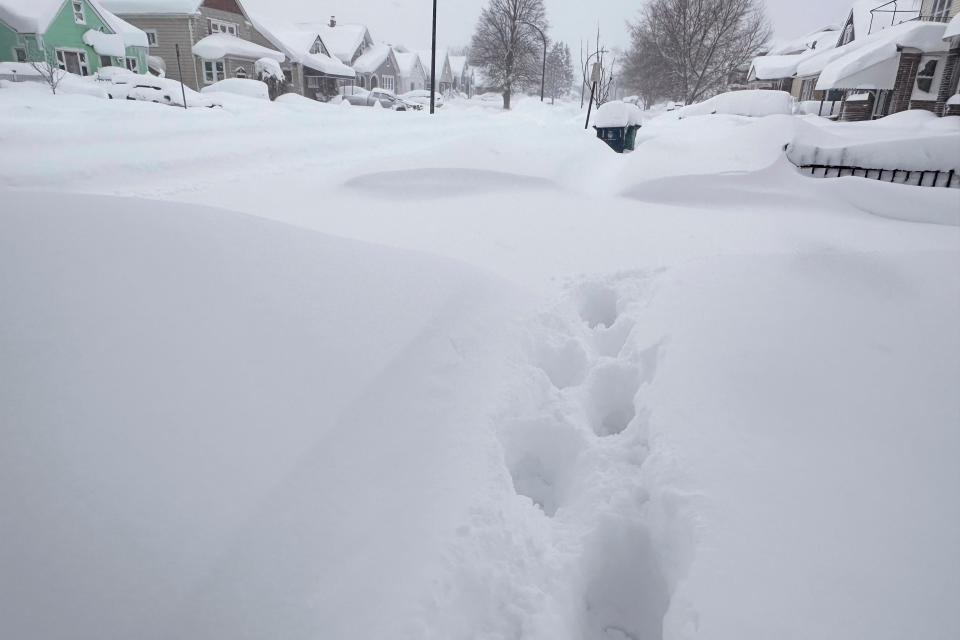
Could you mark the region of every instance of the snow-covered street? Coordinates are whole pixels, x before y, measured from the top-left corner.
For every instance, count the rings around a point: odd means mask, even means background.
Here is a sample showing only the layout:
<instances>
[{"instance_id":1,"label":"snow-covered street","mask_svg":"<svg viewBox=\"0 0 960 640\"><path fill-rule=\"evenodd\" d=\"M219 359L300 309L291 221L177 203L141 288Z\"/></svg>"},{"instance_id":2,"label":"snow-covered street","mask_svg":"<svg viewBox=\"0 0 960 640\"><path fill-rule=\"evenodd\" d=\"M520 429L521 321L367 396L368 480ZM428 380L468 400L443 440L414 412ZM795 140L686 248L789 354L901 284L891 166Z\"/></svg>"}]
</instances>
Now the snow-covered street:
<instances>
[{"instance_id":1,"label":"snow-covered street","mask_svg":"<svg viewBox=\"0 0 960 640\"><path fill-rule=\"evenodd\" d=\"M4 84L0 101L0 636L25 639L190 638L513 640L952 640L960 635L960 246L960 189L915 187L859 178L817 179L800 175L783 152L790 143L884 141L924 137L960 141L960 120L911 112L874 122L837 125L807 115L663 117L645 122L634 154L616 155L584 128L579 105L520 100L508 114L478 100L451 101L436 115L327 105L288 95L273 103L234 97L221 109L182 110L154 104L47 93L42 86Z\"/></svg>"}]
</instances>

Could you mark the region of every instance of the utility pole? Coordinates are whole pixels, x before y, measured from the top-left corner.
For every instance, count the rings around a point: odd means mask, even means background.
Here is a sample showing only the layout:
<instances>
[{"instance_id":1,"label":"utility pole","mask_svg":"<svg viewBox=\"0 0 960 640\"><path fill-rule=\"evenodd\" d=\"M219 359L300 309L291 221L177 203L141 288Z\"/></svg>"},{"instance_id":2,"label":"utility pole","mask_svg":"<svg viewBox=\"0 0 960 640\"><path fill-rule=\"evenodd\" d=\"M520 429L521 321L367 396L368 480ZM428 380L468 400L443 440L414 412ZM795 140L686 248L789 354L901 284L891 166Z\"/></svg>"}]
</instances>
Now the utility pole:
<instances>
[{"instance_id":1,"label":"utility pole","mask_svg":"<svg viewBox=\"0 0 960 640\"><path fill-rule=\"evenodd\" d=\"M430 107L430 113L435 114L436 93L437 83L436 68L437 46L437 0L433 0L432 42L431 57L431 84Z\"/></svg>"},{"instance_id":2,"label":"utility pole","mask_svg":"<svg viewBox=\"0 0 960 640\"><path fill-rule=\"evenodd\" d=\"M188 107L185 95L185 90L183 82L183 77L180 58L180 48L178 42L175 46L176 57L177 59L178 73L180 80L182 97L183 99L183 104L185 111Z\"/></svg>"},{"instance_id":3,"label":"utility pole","mask_svg":"<svg viewBox=\"0 0 960 640\"><path fill-rule=\"evenodd\" d=\"M521 23L530 27L531 27L537 31L543 40L543 61L541 85L541 89L540 96L541 102L544 102L545 88L545 78L547 54L547 38L543 30L538 26L530 22L522 21Z\"/></svg>"}]
</instances>

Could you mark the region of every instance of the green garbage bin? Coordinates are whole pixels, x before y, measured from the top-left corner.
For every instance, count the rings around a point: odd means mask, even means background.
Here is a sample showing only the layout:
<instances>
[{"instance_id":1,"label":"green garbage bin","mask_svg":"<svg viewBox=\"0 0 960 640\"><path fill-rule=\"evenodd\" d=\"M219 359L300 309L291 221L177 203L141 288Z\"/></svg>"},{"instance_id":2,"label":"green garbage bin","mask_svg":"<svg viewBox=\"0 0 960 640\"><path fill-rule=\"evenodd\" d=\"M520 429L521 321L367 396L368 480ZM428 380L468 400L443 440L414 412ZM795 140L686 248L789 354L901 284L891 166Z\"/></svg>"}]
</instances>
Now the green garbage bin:
<instances>
[{"instance_id":1,"label":"green garbage bin","mask_svg":"<svg viewBox=\"0 0 960 640\"><path fill-rule=\"evenodd\" d=\"M636 147L636 143L637 131L641 128L640 125L632 125L627 128L626 138L624 145L625 150L633 151Z\"/></svg>"}]
</instances>

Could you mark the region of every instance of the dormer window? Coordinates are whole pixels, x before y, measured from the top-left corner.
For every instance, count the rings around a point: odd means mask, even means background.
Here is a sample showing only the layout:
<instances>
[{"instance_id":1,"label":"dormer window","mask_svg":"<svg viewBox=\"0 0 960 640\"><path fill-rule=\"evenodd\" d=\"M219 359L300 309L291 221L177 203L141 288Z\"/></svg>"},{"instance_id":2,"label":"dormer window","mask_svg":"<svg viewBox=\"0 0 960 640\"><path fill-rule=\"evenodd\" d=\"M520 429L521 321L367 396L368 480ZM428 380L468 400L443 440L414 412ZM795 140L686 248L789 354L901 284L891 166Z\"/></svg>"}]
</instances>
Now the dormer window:
<instances>
[{"instance_id":1,"label":"dormer window","mask_svg":"<svg viewBox=\"0 0 960 640\"><path fill-rule=\"evenodd\" d=\"M841 42L841 46L849 43L853 40L854 34L854 28L852 23L848 24L844 30Z\"/></svg>"},{"instance_id":2,"label":"dormer window","mask_svg":"<svg viewBox=\"0 0 960 640\"><path fill-rule=\"evenodd\" d=\"M322 54L320 53L326 54L326 52L320 39L321 38L317 38L313 44L310 50L310 54Z\"/></svg>"},{"instance_id":3,"label":"dormer window","mask_svg":"<svg viewBox=\"0 0 960 640\"><path fill-rule=\"evenodd\" d=\"M85 25L86 21L84 7L82 0L73 0L72 3L73 14L75 23L78 24Z\"/></svg>"}]
</instances>

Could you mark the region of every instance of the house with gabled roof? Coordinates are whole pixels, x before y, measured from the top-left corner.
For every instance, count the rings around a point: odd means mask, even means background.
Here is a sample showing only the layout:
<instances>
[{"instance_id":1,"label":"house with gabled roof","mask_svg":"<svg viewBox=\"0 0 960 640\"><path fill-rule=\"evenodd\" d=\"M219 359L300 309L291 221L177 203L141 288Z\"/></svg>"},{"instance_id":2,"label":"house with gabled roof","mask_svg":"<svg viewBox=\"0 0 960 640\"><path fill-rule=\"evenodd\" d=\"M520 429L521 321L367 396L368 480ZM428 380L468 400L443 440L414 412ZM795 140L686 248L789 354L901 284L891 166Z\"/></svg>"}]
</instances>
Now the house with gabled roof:
<instances>
[{"instance_id":1,"label":"house with gabled roof","mask_svg":"<svg viewBox=\"0 0 960 640\"><path fill-rule=\"evenodd\" d=\"M440 93L445 94L453 89L454 78L447 49L437 49L436 65L438 78L435 84L436 88ZM429 88L432 80L431 75L432 50L421 50L417 52L425 71L427 79L427 88Z\"/></svg>"},{"instance_id":2,"label":"house with gabled roof","mask_svg":"<svg viewBox=\"0 0 960 640\"><path fill-rule=\"evenodd\" d=\"M282 67L291 80L291 89L301 95L318 100L326 101L336 95L339 87L345 84L354 82L356 75L354 70L332 55L318 29L269 22L258 15L252 17L255 26L274 46L286 56L287 60Z\"/></svg>"},{"instance_id":3,"label":"house with gabled roof","mask_svg":"<svg viewBox=\"0 0 960 640\"><path fill-rule=\"evenodd\" d=\"M297 28L316 29L322 38L331 55L350 67L375 42L366 26L359 24L340 24L334 15L327 23L311 22L302 22L297 24Z\"/></svg>"},{"instance_id":4,"label":"house with gabled roof","mask_svg":"<svg viewBox=\"0 0 960 640\"><path fill-rule=\"evenodd\" d=\"M423 67L419 57L416 53L407 51L399 50L395 48L394 55L397 61L399 68L399 79L396 92L401 93L417 90L424 90L427 86L427 74Z\"/></svg>"},{"instance_id":5,"label":"house with gabled roof","mask_svg":"<svg viewBox=\"0 0 960 640\"><path fill-rule=\"evenodd\" d=\"M357 74L357 83L361 88L370 89L380 88L392 91L397 91L399 81L401 77L399 63L393 50L388 44L378 43L367 48L365 52L353 62L353 68Z\"/></svg>"},{"instance_id":6,"label":"house with gabled roof","mask_svg":"<svg viewBox=\"0 0 960 640\"><path fill-rule=\"evenodd\" d=\"M287 59L255 26L240 0L101 0L120 17L143 30L148 36L151 55L161 58L165 64L167 77L182 81L195 90L227 78L256 78L256 60L267 58L283 63Z\"/></svg>"},{"instance_id":7,"label":"house with gabled roof","mask_svg":"<svg viewBox=\"0 0 960 640\"><path fill-rule=\"evenodd\" d=\"M107 10L98 0L0 0L0 62L41 62L48 60L63 70L78 75L87 76L106 66L126 68L139 73L147 73L147 37L145 33Z\"/></svg>"},{"instance_id":8,"label":"house with gabled roof","mask_svg":"<svg viewBox=\"0 0 960 640\"><path fill-rule=\"evenodd\" d=\"M466 94L469 98L473 92L473 73L472 68L469 64L467 56L449 56L449 61L451 69L452 83L452 90Z\"/></svg>"}]
</instances>

